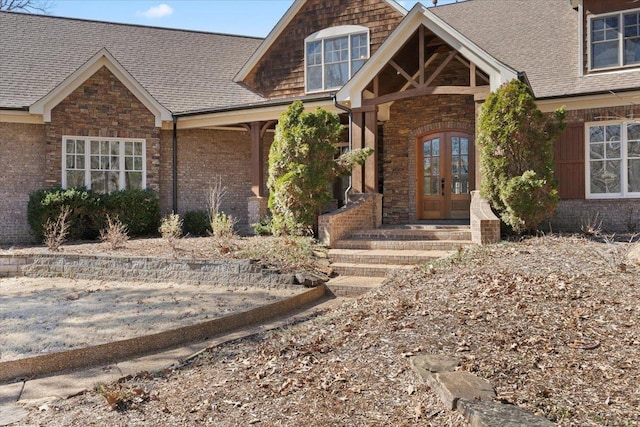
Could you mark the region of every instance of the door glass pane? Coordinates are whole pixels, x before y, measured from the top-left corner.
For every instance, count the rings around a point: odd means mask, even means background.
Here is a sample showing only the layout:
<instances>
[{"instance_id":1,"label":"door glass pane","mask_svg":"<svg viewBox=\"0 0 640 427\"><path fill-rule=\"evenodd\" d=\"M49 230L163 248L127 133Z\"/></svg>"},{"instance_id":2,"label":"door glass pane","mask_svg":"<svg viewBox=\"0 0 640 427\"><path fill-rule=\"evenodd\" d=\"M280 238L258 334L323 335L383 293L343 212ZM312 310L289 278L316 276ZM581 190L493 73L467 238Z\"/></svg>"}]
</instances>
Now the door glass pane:
<instances>
[{"instance_id":1,"label":"door glass pane","mask_svg":"<svg viewBox=\"0 0 640 427\"><path fill-rule=\"evenodd\" d=\"M440 192L439 186L440 178L440 160L439 156L440 148L440 142L438 138L424 141L422 145L423 153L423 167L424 171L423 176L423 193L426 195L438 195Z\"/></svg>"},{"instance_id":2,"label":"door glass pane","mask_svg":"<svg viewBox=\"0 0 640 427\"><path fill-rule=\"evenodd\" d=\"M451 160L451 174L452 178L451 183L451 194L468 194L469 190L468 179L468 157L469 143L468 138L460 137L452 137L451 140L452 151Z\"/></svg>"}]
</instances>

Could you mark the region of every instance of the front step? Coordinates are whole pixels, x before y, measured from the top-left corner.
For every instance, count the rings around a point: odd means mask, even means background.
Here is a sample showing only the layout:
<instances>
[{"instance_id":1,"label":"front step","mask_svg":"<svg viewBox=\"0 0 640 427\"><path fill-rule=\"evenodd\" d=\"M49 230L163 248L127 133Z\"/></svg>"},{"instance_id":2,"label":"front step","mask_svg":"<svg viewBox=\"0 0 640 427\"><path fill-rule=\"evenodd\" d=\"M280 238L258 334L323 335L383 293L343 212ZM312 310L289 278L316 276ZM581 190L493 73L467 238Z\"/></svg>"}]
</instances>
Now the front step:
<instances>
[{"instance_id":1,"label":"front step","mask_svg":"<svg viewBox=\"0 0 640 427\"><path fill-rule=\"evenodd\" d=\"M449 241L454 240L458 241L461 240L466 241L471 240L471 232L469 227L457 227L437 228L422 226L417 226L413 228L383 227L383 228L368 230L361 230L353 232L348 240L445 240Z\"/></svg>"},{"instance_id":2,"label":"front step","mask_svg":"<svg viewBox=\"0 0 640 427\"><path fill-rule=\"evenodd\" d=\"M363 294L382 285L385 279L381 277L342 276L338 276L329 280L326 285L330 292L337 297L355 297Z\"/></svg>"},{"instance_id":3,"label":"front step","mask_svg":"<svg viewBox=\"0 0 640 427\"><path fill-rule=\"evenodd\" d=\"M383 265L414 265L426 263L431 261L448 255L450 251L440 251L406 250L376 249L372 250L366 249L332 249L328 251L328 255L332 262L337 264L341 263L350 264ZM332 265L335 271L335 264Z\"/></svg>"},{"instance_id":4,"label":"front step","mask_svg":"<svg viewBox=\"0 0 640 427\"><path fill-rule=\"evenodd\" d=\"M468 240L379 240L357 239L339 240L334 247L337 249L346 249L395 250L422 251L457 251L462 247L472 243Z\"/></svg>"},{"instance_id":5,"label":"front step","mask_svg":"<svg viewBox=\"0 0 640 427\"><path fill-rule=\"evenodd\" d=\"M344 263L338 262L330 265L334 272L342 276L353 276L376 277L385 277L389 271L397 269L412 269L414 265L386 264L374 264L352 263Z\"/></svg>"},{"instance_id":6,"label":"front step","mask_svg":"<svg viewBox=\"0 0 640 427\"><path fill-rule=\"evenodd\" d=\"M376 229L355 231L346 239L338 241L328 252L328 257L331 262L331 268L340 276L331 280L328 285L331 289L331 282L342 281L346 283L355 282L356 284L346 285L341 288L339 284L333 284L345 296L356 295L367 290L367 286L358 286L357 283L369 283L369 287L376 287L365 279L384 278L390 271L400 269L405 270L412 269L416 265L429 263L436 259L445 257L460 250L464 246L472 244L470 226L464 225L441 224L443 225L418 223L395 226L386 226ZM378 285L382 283L382 279L379 279Z\"/></svg>"}]
</instances>

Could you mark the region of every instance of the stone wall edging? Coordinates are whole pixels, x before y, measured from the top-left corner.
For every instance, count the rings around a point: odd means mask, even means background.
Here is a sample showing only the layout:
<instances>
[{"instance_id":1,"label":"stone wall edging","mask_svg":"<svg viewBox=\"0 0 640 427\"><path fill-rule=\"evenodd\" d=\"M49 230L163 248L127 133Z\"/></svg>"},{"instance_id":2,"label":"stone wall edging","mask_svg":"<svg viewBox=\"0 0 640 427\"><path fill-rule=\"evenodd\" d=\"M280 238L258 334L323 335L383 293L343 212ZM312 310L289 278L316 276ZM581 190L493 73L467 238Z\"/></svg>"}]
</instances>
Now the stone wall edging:
<instances>
[{"instance_id":1,"label":"stone wall edging","mask_svg":"<svg viewBox=\"0 0 640 427\"><path fill-rule=\"evenodd\" d=\"M147 281L157 282L168 281L197 284L212 283L233 286L244 286L250 284L277 286L293 286L294 280L293 274L279 274L279 272L262 268L250 260L217 260L152 258L146 257L129 257L86 255L35 254L33 255L0 255L0 277L14 277L18 276L37 277L64 277L78 279L87 279Z\"/></svg>"}]
</instances>

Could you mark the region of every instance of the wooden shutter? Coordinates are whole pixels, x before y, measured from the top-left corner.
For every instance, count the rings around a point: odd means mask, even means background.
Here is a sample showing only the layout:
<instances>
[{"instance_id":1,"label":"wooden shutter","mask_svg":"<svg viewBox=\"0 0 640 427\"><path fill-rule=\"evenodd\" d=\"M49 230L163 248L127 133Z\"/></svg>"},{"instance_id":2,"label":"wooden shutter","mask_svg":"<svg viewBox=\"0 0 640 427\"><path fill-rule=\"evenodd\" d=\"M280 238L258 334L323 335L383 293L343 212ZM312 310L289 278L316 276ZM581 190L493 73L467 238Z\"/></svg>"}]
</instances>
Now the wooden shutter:
<instances>
[{"instance_id":1,"label":"wooden shutter","mask_svg":"<svg viewBox=\"0 0 640 427\"><path fill-rule=\"evenodd\" d=\"M559 185L559 194L561 199L584 199L585 195L585 147L584 138L585 132L583 123L573 123L568 125L554 145L555 169L555 175Z\"/></svg>"}]
</instances>

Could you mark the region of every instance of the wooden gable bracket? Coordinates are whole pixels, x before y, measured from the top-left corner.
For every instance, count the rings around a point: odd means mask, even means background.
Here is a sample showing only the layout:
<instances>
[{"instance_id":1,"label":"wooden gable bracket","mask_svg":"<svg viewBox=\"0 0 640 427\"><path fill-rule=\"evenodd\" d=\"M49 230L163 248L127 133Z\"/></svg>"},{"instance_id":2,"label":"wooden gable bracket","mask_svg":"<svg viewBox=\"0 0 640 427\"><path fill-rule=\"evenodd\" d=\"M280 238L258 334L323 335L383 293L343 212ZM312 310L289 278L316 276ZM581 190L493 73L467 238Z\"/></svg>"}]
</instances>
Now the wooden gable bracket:
<instances>
[{"instance_id":1,"label":"wooden gable bracket","mask_svg":"<svg viewBox=\"0 0 640 427\"><path fill-rule=\"evenodd\" d=\"M485 100L489 93L489 87L477 85L478 76L476 64L461 58L456 50L452 50L429 77L426 76L426 68L440 56L438 52L434 53L425 61L424 25L419 30L419 38L420 48L419 56L420 66L418 71L412 75L406 72L395 60L391 59L388 63L407 81L398 92L379 96L379 74L373 79L373 98L363 97L362 105L378 105L412 97L427 95L451 94L474 95L474 100ZM455 58L470 69L470 86L430 86L444 70ZM489 80L480 73L479 78L489 84Z\"/></svg>"}]
</instances>

